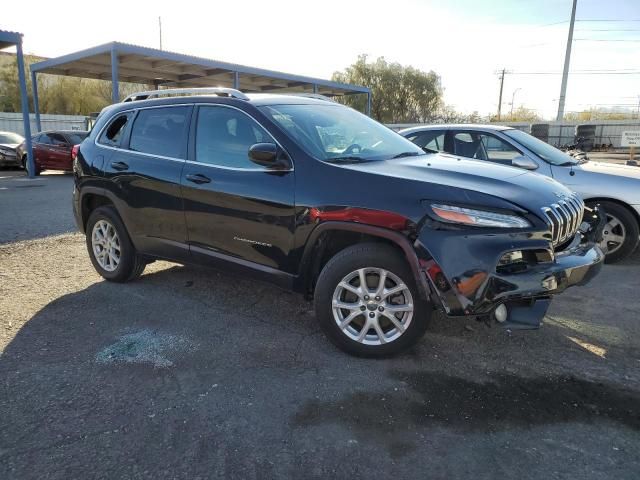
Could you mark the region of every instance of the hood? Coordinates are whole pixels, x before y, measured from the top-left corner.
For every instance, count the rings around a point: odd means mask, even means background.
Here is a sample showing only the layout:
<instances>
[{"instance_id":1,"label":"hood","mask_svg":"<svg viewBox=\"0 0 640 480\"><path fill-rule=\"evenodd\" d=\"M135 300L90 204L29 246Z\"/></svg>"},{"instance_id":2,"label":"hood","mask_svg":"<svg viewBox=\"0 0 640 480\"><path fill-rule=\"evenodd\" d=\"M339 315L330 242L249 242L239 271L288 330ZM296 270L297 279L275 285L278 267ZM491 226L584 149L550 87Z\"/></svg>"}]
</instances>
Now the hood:
<instances>
[{"instance_id":1,"label":"hood","mask_svg":"<svg viewBox=\"0 0 640 480\"><path fill-rule=\"evenodd\" d=\"M640 179L640 167L619 164L598 162L588 161L588 162L575 166L572 168L588 172L608 175Z\"/></svg>"},{"instance_id":2,"label":"hood","mask_svg":"<svg viewBox=\"0 0 640 480\"><path fill-rule=\"evenodd\" d=\"M14 143L8 144L0 143L0 148L8 148L14 150L21 144Z\"/></svg>"},{"instance_id":3,"label":"hood","mask_svg":"<svg viewBox=\"0 0 640 480\"><path fill-rule=\"evenodd\" d=\"M529 211L538 213L541 207L557 202L559 198L570 195L571 191L553 179L536 173L524 171L518 168L480 161L461 158L446 154L429 154L429 155L392 160L367 162L358 164L340 165L342 167L390 177L413 180L430 184L433 186L425 190L425 199L438 200L443 188L447 192L447 196L452 197L461 203L471 200L464 191L492 196L516 205ZM433 198L429 198L429 192L433 192Z\"/></svg>"}]
</instances>

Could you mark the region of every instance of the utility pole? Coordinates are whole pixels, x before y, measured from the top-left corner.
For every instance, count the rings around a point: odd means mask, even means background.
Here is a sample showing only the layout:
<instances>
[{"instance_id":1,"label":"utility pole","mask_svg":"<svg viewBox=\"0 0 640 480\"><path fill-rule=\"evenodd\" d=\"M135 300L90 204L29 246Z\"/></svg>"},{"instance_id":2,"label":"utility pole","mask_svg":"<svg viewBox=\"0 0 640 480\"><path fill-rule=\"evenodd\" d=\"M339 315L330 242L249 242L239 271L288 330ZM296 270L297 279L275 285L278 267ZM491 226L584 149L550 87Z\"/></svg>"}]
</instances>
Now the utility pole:
<instances>
[{"instance_id":1,"label":"utility pole","mask_svg":"<svg viewBox=\"0 0 640 480\"><path fill-rule=\"evenodd\" d=\"M163 49L162 42L162 29L161 16L158 16L159 34L159 47L161 51Z\"/></svg>"},{"instance_id":2,"label":"utility pole","mask_svg":"<svg viewBox=\"0 0 640 480\"><path fill-rule=\"evenodd\" d=\"M560 94L558 106L558 110L556 120L558 121L562 121L564 116L565 101L569 69L573 38L576 10L577 4L577 0L573 0L572 10L570 23L567 43L565 57Z\"/></svg>"},{"instance_id":3,"label":"utility pole","mask_svg":"<svg viewBox=\"0 0 640 480\"><path fill-rule=\"evenodd\" d=\"M518 87L513 91L512 96L511 108L510 115L512 121L513 119L513 115L514 101L516 93L522 88Z\"/></svg>"},{"instance_id":4,"label":"utility pole","mask_svg":"<svg viewBox=\"0 0 640 480\"><path fill-rule=\"evenodd\" d=\"M503 68L500 73L500 84L499 97L498 106L497 117L497 121L501 121L501 111L502 101L503 89L505 73L506 73L505 69Z\"/></svg>"}]
</instances>

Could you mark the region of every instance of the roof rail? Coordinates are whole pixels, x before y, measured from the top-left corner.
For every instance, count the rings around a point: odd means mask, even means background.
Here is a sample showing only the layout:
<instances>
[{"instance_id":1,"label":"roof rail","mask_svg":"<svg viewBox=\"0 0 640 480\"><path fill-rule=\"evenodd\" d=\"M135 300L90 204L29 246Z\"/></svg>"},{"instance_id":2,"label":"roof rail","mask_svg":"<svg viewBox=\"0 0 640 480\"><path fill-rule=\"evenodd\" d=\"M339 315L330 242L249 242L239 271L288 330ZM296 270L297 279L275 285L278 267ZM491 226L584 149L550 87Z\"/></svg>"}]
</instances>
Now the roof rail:
<instances>
[{"instance_id":1,"label":"roof rail","mask_svg":"<svg viewBox=\"0 0 640 480\"><path fill-rule=\"evenodd\" d=\"M304 97L327 101L336 103L334 102L336 101L327 96L321 94L315 93L292 93L284 92L281 94L286 95L290 95Z\"/></svg>"},{"instance_id":2,"label":"roof rail","mask_svg":"<svg viewBox=\"0 0 640 480\"><path fill-rule=\"evenodd\" d=\"M215 95L234 98L248 101L249 97L237 89L218 87L206 87L202 88L182 88L155 90L138 92L130 95L125 98L122 102L128 102L149 99L157 97L166 96L191 95Z\"/></svg>"}]
</instances>

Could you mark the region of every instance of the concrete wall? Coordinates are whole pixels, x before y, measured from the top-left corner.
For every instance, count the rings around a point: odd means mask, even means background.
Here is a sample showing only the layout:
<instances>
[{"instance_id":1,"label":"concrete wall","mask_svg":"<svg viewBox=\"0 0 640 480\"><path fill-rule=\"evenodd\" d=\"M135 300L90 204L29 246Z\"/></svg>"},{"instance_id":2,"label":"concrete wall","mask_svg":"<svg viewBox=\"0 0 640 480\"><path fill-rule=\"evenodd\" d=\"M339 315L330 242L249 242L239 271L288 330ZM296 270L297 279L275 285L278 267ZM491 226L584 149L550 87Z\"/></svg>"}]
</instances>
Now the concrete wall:
<instances>
[{"instance_id":1,"label":"concrete wall","mask_svg":"<svg viewBox=\"0 0 640 480\"><path fill-rule=\"evenodd\" d=\"M50 130L85 130L85 116L60 115L46 114L41 114L41 125L43 131ZM0 112L0 131L5 131L14 132L24 136L22 113L14 113ZM37 133L35 121L35 115L31 113L30 117L32 134Z\"/></svg>"}]
</instances>

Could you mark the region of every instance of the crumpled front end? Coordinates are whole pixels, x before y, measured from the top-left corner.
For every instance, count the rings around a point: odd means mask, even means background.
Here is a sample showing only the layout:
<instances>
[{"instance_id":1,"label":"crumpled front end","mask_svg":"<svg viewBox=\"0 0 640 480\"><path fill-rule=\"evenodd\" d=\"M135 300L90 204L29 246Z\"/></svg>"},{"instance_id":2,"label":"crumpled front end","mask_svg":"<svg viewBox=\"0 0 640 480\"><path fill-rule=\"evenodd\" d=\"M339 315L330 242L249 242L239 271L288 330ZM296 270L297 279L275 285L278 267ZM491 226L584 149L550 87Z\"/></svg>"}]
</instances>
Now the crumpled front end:
<instances>
[{"instance_id":1,"label":"crumpled front end","mask_svg":"<svg viewBox=\"0 0 640 480\"><path fill-rule=\"evenodd\" d=\"M432 287L432 299L439 304L448 316L468 316L493 317L503 324L516 328L536 328L540 325L550 303L551 297L574 285L585 285L600 271L605 254L598 245L604 226L604 212L592 211L591 215L581 224L577 232L559 246L554 246L552 227L547 231L486 233L479 229L454 231L433 229L427 226L423 229L415 243L421 269Z\"/></svg>"}]
</instances>

